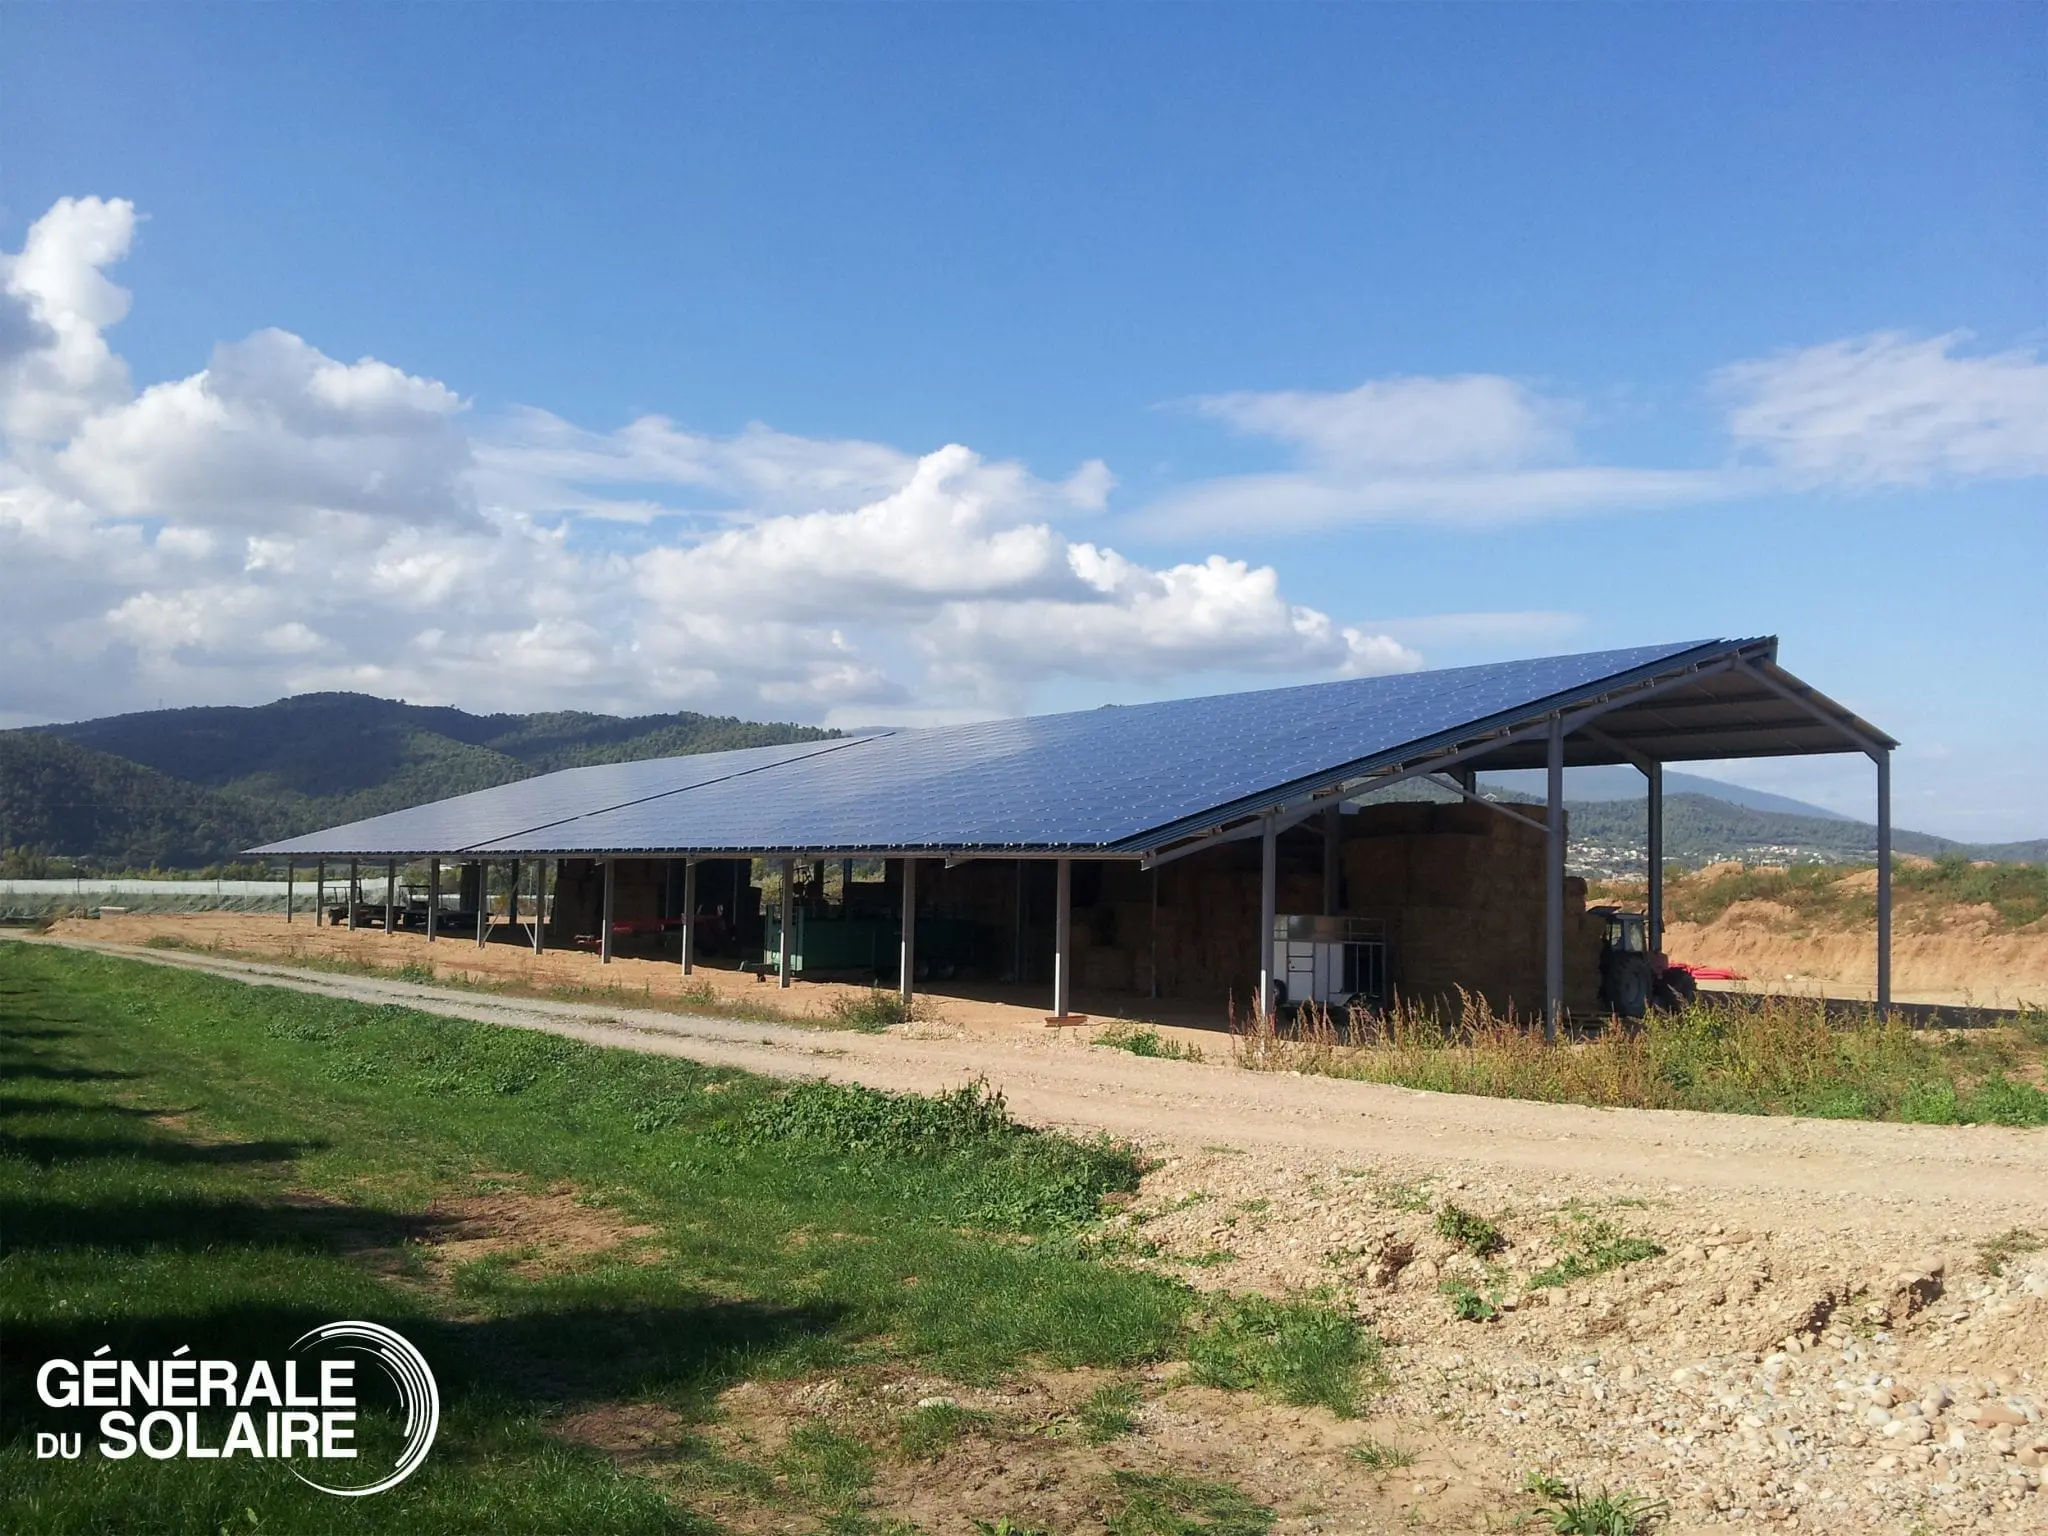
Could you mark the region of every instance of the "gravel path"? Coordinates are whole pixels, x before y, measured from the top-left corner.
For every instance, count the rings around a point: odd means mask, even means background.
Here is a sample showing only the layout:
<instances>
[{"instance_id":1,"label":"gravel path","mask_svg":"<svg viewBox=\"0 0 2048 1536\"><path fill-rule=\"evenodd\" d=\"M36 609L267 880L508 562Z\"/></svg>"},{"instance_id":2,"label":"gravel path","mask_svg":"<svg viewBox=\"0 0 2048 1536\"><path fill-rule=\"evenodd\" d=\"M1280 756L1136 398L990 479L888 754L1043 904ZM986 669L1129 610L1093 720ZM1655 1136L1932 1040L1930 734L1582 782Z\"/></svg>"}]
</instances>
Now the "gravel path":
<instances>
[{"instance_id":1,"label":"gravel path","mask_svg":"<svg viewBox=\"0 0 2048 1536\"><path fill-rule=\"evenodd\" d=\"M1127 1258L1208 1286L1333 1294L1369 1317L1389 1344L1393 1390L1380 1406L1425 1454L1414 1470L1389 1475L1420 1524L1459 1528L1454 1484L1480 1478L1505 1499L1531 1469L1668 1498L1673 1530L1756 1523L1878 1531L2047 1529L2048 1249L2018 1249L2002 1266L1980 1251L1997 1233L2048 1234L2048 1131L1887 1125L1532 1104L1153 1059L1092 1047L1083 1031L973 1031L935 1020L873 1035L503 996L372 977L311 972L211 955L69 940L74 947L359 1001L386 1003L775 1075L823 1077L886 1089L931 1091L984 1075L1023 1120L1137 1138L1161 1161L1107 1237ZM1534 1282L1600 1233L1654 1242L1662 1253L1552 1287ZM1448 1202L1494 1221L1503 1245L1482 1259L1437 1232L1436 1216ZM1461 1285L1486 1304L1487 1321L1458 1320L1444 1289Z\"/></svg>"}]
</instances>

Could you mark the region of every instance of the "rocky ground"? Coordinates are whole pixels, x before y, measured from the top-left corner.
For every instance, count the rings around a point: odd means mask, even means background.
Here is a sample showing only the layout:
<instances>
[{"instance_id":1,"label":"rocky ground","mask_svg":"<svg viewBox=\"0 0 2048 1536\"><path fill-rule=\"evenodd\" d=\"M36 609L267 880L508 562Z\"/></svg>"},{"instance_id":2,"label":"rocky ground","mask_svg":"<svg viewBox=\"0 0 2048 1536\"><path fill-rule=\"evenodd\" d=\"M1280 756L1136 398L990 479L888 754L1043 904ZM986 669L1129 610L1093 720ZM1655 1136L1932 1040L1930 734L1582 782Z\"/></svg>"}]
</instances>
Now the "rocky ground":
<instances>
[{"instance_id":1,"label":"rocky ground","mask_svg":"<svg viewBox=\"0 0 2048 1536\"><path fill-rule=\"evenodd\" d=\"M1905 1245L1921 1224L1897 1211L1860 1222L1737 1227L1729 1202L1697 1195L1603 1198L1565 1181L1428 1176L1414 1168L1274 1167L1262 1160L1214 1148L1167 1162L1110 1239L1137 1262L1178 1272L1198 1286L1322 1293L1349 1302L1387 1341L1390 1388L1375 1407L1421 1441L1462 1443L1512 1488L1531 1471L1668 1500L1673 1528L1763 1522L1858 1531L2047 1529L2048 1252L2025 1250L2032 1234ZM1447 1206L1492 1223L1501 1247L1482 1257L1438 1229ZM1541 1283L1651 1244L1663 1252L1557 1284ZM1462 1288L1472 1320L1461 1319L1448 1292Z\"/></svg>"}]
</instances>

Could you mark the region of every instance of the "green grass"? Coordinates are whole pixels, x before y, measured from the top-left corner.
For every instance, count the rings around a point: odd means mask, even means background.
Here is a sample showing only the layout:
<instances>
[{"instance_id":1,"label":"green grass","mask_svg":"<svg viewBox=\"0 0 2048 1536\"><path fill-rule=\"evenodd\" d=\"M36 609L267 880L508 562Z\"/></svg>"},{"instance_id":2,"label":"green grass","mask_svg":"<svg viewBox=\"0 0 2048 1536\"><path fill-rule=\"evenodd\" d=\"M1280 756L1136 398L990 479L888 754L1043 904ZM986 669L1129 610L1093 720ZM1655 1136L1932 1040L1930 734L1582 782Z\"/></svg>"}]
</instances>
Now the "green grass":
<instances>
[{"instance_id":1,"label":"green grass","mask_svg":"<svg viewBox=\"0 0 2048 1536\"><path fill-rule=\"evenodd\" d=\"M1107 1519L1108 1536L1266 1536L1273 1523L1275 1513L1228 1483L1200 1481L1182 1476L1117 1471L1113 1478L1123 1500L1122 1507Z\"/></svg>"},{"instance_id":2,"label":"green grass","mask_svg":"<svg viewBox=\"0 0 2048 1536\"><path fill-rule=\"evenodd\" d=\"M1118 1023L1105 1028L1094 1036L1091 1043L1096 1046L1119 1050L1141 1057L1201 1062L1204 1054L1198 1046L1183 1044L1163 1036L1156 1027Z\"/></svg>"},{"instance_id":3,"label":"green grass","mask_svg":"<svg viewBox=\"0 0 2048 1536\"><path fill-rule=\"evenodd\" d=\"M1187 1350L1196 1381L1234 1391L1257 1387L1296 1405L1322 1405L1341 1417L1353 1416L1380 1382L1380 1347L1378 1338L1347 1313L1309 1301L1278 1302L1258 1295L1214 1299L1206 1326L1191 1339Z\"/></svg>"},{"instance_id":4,"label":"green grass","mask_svg":"<svg viewBox=\"0 0 2048 1536\"><path fill-rule=\"evenodd\" d=\"M1106 1383L1095 1390L1075 1410L1074 1417L1090 1444L1103 1444L1135 1433L1138 1426L1136 1413L1140 1400L1139 1388L1132 1383Z\"/></svg>"},{"instance_id":5,"label":"green grass","mask_svg":"<svg viewBox=\"0 0 2048 1536\"><path fill-rule=\"evenodd\" d=\"M1367 1436L1348 1450L1346 1454L1352 1460L1369 1470L1379 1472L1405 1469L1414 1465L1418 1458L1416 1451Z\"/></svg>"},{"instance_id":6,"label":"green grass","mask_svg":"<svg viewBox=\"0 0 2048 1536\"><path fill-rule=\"evenodd\" d=\"M995 1422L989 1413L965 1408L950 1402L935 1402L918 1407L903 1415L897 1426L897 1446L902 1455L913 1460L936 1460L967 1434L988 1429Z\"/></svg>"},{"instance_id":7,"label":"green grass","mask_svg":"<svg viewBox=\"0 0 2048 1536\"><path fill-rule=\"evenodd\" d=\"M1042 1363L1114 1369L1172 1357L1185 1346L1191 1293L1172 1281L1097 1262L1066 1236L1100 1190L1135 1180L1129 1152L1027 1132L980 1090L927 1102L797 1088L666 1058L33 945L0 944L0 1235L0 1323L8 1342L0 1401L0 1529L56 1533L215 1531L255 1512L263 1530L696 1532L711 1528L677 1495L547 1433L556 1416L589 1404L656 1402L700 1422L720 1390L737 1382L898 1360L975 1381ZM436 1449L411 1481L374 1499L339 1501L301 1487L277 1462L36 1461L32 1433L56 1427L25 1377L43 1359L112 1345L117 1355L146 1359L180 1347L226 1359L281 1353L307 1326L347 1316L387 1321L419 1345L440 1378L446 1413ZM484 1172L515 1192L570 1186L595 1208L658 1232L633 1252L536 1267L499 1259L456 1268L445 1285L428 1284L412 1243L431 1202L475 1190ZM787 1476L829 1530L861 1528L861 1459L820 1428L793 1442ZM390 1257L385 1267L351 1256L366 1247Z\"/></svg>"}]
</instances>

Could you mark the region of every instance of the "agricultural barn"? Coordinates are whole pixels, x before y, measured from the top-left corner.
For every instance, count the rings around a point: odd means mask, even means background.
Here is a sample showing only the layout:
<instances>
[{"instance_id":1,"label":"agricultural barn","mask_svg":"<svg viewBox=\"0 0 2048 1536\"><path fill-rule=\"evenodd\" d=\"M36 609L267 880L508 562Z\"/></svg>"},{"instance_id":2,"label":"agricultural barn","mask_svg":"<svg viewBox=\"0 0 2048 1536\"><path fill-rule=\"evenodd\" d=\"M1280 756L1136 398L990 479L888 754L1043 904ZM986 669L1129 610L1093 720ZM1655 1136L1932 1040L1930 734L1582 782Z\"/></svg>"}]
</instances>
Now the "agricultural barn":
<instances>
[{"instance_id":1,"label":"agricultural barn","mask_svg":"<svg viewBox=\"0 0 2048 1536\"><path fill-rule=\"evenodd\" d=\"M1125 1008L1134 996L1224 1006L1429 1000L1461 988L1548 1023L1595 1006L1603 920L1586 912L1584 883L1565 874L1564 768L1632 763L1647 780L1650 947L1661 930L1661 773L1665 763L1860 751L1877 767L1879 1004L1889 1003L1890 738L1779 667L1773 637L1653 646L920 730L882 730L822 741L568 770L271 844L253 853L318 864L324 894L332 861L348 865L345 921L407 922L438 935L673 954L684 968L719 962L757 968L786 986L799 976L1008 991L1039 986L1055 1020L1073 1016L1077 988L1092 1007ZM1475 793L1477 772L1547 767L1548 805L1491 802ZM390 876L400 863L426 865L426 890L399 909ZM385 865L384 904L362 900L364 863ZM1453 793L1429 803L1383 794L1421 781Z\"/></svg>"}]
</instances>

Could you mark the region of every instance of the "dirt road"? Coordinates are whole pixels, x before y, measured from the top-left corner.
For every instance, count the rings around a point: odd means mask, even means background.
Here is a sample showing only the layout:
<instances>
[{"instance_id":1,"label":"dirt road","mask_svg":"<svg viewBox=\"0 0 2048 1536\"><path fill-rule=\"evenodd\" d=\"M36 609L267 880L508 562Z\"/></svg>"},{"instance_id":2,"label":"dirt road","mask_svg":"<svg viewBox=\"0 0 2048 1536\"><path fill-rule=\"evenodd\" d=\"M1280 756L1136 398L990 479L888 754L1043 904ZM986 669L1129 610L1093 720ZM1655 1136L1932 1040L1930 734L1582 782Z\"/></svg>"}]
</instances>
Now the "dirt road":
<instances>
[{"instance_id":1,"label":"dirt road","mask_svg":"<svg viewBox=\"0 0 2048 1536\"><path fill-rule=\"evenodd\" d=\"M2037 1530L2048 1521L2041 1469L2048 1459L2048 1250L2033 1249L2048 1184L2048 1131L1871 1124L1539 1105L1140 1057L1089 1045L1087 1032L911 1024L877 1035L511 997L380 978L311 972L212 955L65 939L75 947L337 997L391 1004L758 1072L926 1092L986 1076L1023 1120L1139 1139L1160 1158L1134 1210L1115 1220L1130 1259L1211 1287L1336 1293L1369 1318L1394 1348L1396 1386L1380 1411L1426 1451L1411 1485L1420 1521L1457 1528L1462 1488L1506 1487L1532 1466L1669 1497L1677 1530L1763 1520L1867 1529ZM1654 1241L1662 1254L1553 1287L1538 1276L1602 1234ZM1448 1201L1497 1221L1507 1246L1483 1262L1437 1232L1432 1215ZM1461 1285L1488 1302L1488 1321L1458 1320L1444 1292ZM2001 1233L2012 1249L2002 1264L1982 1251Z\"/></svg>"},{"instance_id":2,"label":"dirt road","mask_svg":"<svg viewBox=\"0 0 2048 1536\"><path fill-rule=\"evenodd\" d=\"M1934 1127L1583 1107L1438 1094L1327 1078L1245 1072L1223 1065L1140 1058L1090 1046L1086 1030L1011 1031L1005 1038L916 1023L875 1035L491 995L387 979L303 971L203 954L67 941L78 947L361 1001L405 1003L449 1016L560 1033L589 1041L781 1076L816 1076L897 1091L932 1091L985 1075L1024 1120L1189 1147L1220 1144L1368 1160L1400 1159L1453 1175L1501 1170L1571 1179L1630 1196L1707 1192L1794 1203L1813 1221L1867 1224L1872 1207L1937 1207L1953 1223L1966 1212L1989 1223L2035 1218L2048 1180L2048 1134L1980 1127Z\"/></svg>"}]
</instances>

